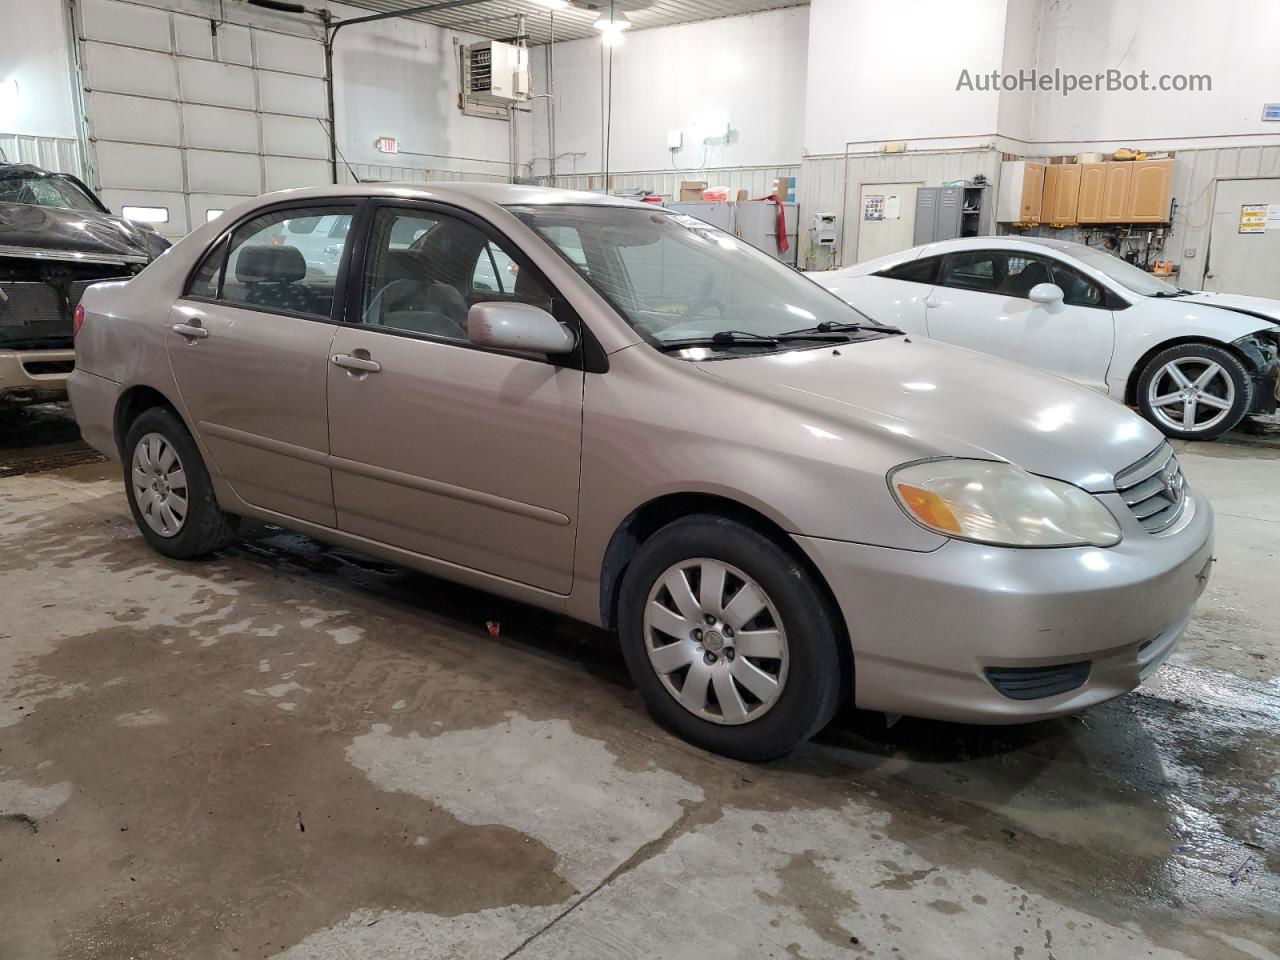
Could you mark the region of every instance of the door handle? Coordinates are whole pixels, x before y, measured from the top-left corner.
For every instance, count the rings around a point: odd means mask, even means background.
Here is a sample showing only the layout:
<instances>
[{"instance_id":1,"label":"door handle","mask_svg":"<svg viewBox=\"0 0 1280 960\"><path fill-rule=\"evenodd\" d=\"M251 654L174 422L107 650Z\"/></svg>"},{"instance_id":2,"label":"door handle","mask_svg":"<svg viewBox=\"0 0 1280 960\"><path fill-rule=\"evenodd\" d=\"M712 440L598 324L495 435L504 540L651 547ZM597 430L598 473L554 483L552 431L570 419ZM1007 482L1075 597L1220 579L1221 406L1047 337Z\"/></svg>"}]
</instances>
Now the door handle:
<instances>
[{"instance_id":1,"label":"door handle","mask_svg":"<svg viewBox=\"0 0 1280 960\"><path fill-rule=\"evenodd\" d=\"M365 373L375 373L381 371L381 364L374 360L343 354L331 356L331 362L335 365L350 370Z\"/></svg>"},{"instance_id":2,"label":"door handle","mask_svg":"<svg viewBox=\"0 0 1280 960\"><path fill-rule=\"evenodd\" d=\"M190 339L202 339L209 337L209 331L201 325L184 323L179 322L172 325L172 330L176 333Z\"/></svg>"}]
</instances>

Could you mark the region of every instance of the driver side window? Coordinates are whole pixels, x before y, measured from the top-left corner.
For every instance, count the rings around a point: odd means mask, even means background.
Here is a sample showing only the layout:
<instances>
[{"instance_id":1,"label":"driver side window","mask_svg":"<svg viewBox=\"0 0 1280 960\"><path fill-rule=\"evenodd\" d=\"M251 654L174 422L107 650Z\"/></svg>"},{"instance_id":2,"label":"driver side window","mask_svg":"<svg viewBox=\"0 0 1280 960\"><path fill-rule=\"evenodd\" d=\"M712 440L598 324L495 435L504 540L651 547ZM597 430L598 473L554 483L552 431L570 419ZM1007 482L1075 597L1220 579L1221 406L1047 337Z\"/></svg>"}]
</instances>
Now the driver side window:
<instances>
[{"instance_id":1,"label":"driver side window","mask_svg":"<svg viewBox=\"0 0 1280 960\"><path fill-rule=\"evenodd\" d=\"M468 222L431 210L383 207L375 214L371 241L365 263L361 295L361 321L366 324L456 341L466 341L469 308L476 303L499 300L526 303L550 310L552 301L538 280L529 271L521 271L512 251Z\"/></svg>"}]
</instances>

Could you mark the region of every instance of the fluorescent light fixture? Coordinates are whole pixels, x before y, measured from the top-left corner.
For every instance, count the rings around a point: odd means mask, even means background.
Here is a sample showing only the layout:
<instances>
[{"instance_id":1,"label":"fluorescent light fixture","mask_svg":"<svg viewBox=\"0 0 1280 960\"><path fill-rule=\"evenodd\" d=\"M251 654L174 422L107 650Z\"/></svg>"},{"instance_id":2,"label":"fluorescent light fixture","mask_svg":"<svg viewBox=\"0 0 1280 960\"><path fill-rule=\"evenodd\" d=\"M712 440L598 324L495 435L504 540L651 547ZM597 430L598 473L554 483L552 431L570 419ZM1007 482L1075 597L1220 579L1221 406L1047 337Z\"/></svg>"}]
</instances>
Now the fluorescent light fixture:
<instances>
[{"instance_id":1,"label":"fluorescent light fixture","mask_svg":"<svg viewBox=\"0 0 1280 960\"><path fill-rule=\"evenodd\" d=\"M611 25L602 30L601 35L602 43L606 46L612 47L621 45L624 41L625 37L623 29L617 26Z\"/></svg>"},{"instance_id":2,"label":"fluorescent light fixture","mask_svg":"<svg viewBox=\"0 0 1280 960\"><path fill-rule=\"evenodd\" d=\"M216 219L226 211L223 209L217 209L211 208L206 210L206 222L211 222Z\"/></svg>"},{"instance_id":3,"label":"fluorescent light fixture","mask_svg":"<svg viewBox=\"0 0 1280 960\"><path fill-rule=\"evenodd\" d=\"M168 207L130 206L126 205L122 209L122 215L125 219L149 223L168 223L170 218Z\"/></svg>"}]
</instances>

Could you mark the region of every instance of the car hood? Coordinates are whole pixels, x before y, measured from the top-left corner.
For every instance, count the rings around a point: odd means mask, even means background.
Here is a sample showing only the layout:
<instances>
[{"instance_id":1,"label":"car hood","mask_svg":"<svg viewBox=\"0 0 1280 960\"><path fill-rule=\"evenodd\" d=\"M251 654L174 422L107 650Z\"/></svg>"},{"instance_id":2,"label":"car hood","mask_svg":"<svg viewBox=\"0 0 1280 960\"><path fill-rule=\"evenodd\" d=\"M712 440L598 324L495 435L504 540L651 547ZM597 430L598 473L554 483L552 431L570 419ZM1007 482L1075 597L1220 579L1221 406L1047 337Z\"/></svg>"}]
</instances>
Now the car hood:
<instances>
[{"instance_id":1,"label":"car hood","mask_svg":"<svg viewBox=\"0 0 1280 960\"><path fill-rule=\"evenodd\" d=\"M1280 324L1280 300L1258 297L1203 291L1199 291L1189 296L1175 298L1174 303L1195 303L1229 311L1259 320L1261 323L1255 324L1245 333L1274 324Z\"/></svg>"},{"instance_id":2,"label":"car hood","mask_svg":"<svg viewBox=\"0 0 1280 960\"><path fill-rule=\"evenodd\" d=\"M152 231L125 219L101 213L0 202L0 256L35 256L45 259L116 263L148 263L168 247L168 243Z\"/></svg>"},{"instance_id":3,"label":"car hood","mask_svg":"<svg viewBox=\"0 0 1280 960\"><path fill-rule=\"evenodd\" d=\"M1070 482L1094 493L1114 489L1113 475L1151 453L1164 439L1158 430L1124 406L1077 384L976 352L913 335L852 343L833 348L794 351L700 363L700 369L746 390L771 394L775 400L892 438L903 447L902 462L942 456L1005 460L1036 474Z\"/></svg>"}]
</instances>

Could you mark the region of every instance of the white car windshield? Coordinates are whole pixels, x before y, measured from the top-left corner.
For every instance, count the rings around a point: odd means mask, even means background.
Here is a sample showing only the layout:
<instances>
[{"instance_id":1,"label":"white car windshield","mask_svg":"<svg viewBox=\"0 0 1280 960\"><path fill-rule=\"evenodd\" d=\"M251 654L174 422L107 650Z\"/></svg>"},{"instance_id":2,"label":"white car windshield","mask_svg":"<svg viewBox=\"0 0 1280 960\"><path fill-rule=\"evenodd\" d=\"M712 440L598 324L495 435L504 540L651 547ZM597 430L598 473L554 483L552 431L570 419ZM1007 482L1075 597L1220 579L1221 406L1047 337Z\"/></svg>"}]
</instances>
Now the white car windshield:
<instances>
[{"instance_id":1,"label":"white car windshield","mask_svg":"<svg viewBox=\"0 0 1280 960\"><path fill-rule=\"evenodd\" d=\"M1114 281L1134 293L1144 296L1173 296L1179 292L1178 288L1162 280L1134 265L1117 257L1094 248L1076 244L1070 252L1075 259L1101 272Z\"/></svg>"},{"instance_id":2,"label":"white car windshield","mask_svg":"<svg viewBox=\"0 0 1280 960\"><path fill-rule=\"evenodd\" d=\"M590 282L645 339L660 349L701 347L723 352L808 347L830 340L843 341L900 333L894 328L880 325L810 280L738 238L695 218L663 209L584 204L580 205L527 205L509 209L544 238Z\"/></svg>"}]
</instances>

